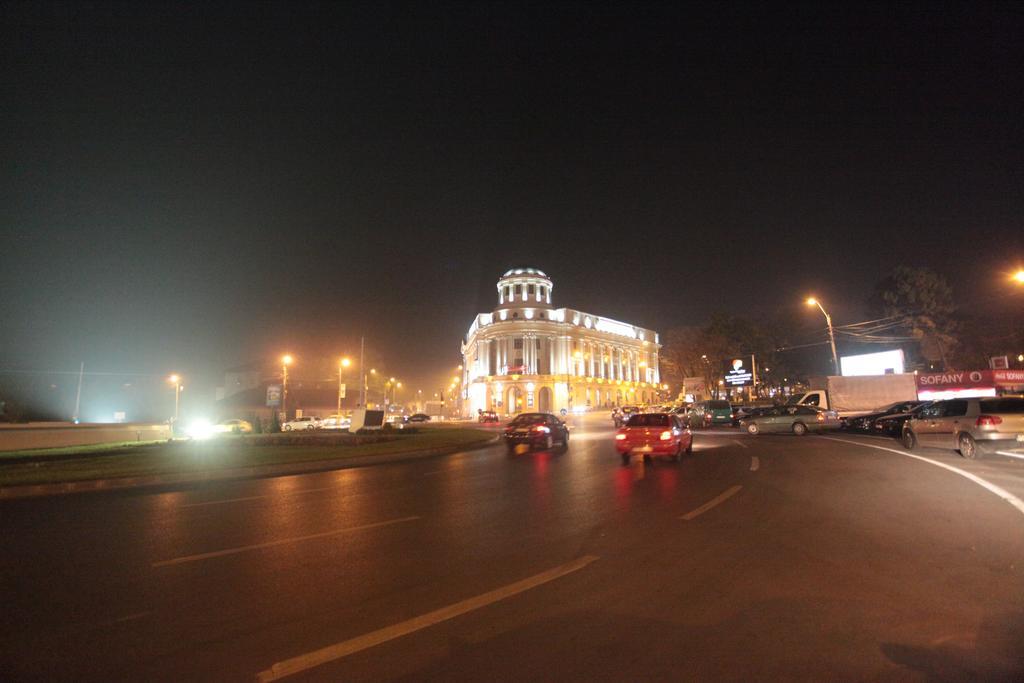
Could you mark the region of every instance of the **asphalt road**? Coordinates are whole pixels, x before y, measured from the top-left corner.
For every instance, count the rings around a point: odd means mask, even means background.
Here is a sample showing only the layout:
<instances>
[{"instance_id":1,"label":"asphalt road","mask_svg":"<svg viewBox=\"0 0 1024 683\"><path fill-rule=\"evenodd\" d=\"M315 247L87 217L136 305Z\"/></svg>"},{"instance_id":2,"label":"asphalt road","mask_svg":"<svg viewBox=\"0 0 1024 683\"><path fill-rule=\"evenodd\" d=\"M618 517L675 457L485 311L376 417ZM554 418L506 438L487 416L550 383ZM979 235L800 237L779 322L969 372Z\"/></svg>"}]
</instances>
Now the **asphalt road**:
<instances>
[{"instance_id":1,"label":"asphalt road","mask_svg":"<svg viewBox=\"0 0 1024 683\"><path fill-rule=\"evenodd\" d=\"M490 680L1023 680L1024 672L1024 461L996 456L970 463L951 453L923 450L908 458L897 443L866 437L751 437L726 429L697 434L695 453L676 465L665 461L622 467L612 445L610 425L602 415L578 420L568 453L508 456L502 447L401 464L253 481L214 484L182 491L108 493L0 503L2 620L0 656L4 680Z\"/></svg>"}]
</instances>

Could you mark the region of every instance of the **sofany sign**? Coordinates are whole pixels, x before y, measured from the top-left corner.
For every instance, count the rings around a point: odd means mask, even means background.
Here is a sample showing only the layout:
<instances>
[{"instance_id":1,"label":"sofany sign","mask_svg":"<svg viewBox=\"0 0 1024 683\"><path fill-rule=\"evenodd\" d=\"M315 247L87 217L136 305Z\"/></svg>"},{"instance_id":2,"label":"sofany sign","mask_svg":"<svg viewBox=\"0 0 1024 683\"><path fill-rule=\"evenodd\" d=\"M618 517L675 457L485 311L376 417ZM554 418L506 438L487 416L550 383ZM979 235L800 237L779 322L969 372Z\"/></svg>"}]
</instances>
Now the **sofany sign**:
<instances>
[{"instance_id":1,"label":"sofany sign","mask_svg":"<svg viewBox=\"0 0 1024 683\"><path fill-rule=\"evenodd\" d=\"M959 371L943 373L936 373L918 374L917 379L918 389L960 389L983 388L1000 386L1004 387L1024 385L1024 370L975 370L973 371Z\"/></svg>"}]
</instances>

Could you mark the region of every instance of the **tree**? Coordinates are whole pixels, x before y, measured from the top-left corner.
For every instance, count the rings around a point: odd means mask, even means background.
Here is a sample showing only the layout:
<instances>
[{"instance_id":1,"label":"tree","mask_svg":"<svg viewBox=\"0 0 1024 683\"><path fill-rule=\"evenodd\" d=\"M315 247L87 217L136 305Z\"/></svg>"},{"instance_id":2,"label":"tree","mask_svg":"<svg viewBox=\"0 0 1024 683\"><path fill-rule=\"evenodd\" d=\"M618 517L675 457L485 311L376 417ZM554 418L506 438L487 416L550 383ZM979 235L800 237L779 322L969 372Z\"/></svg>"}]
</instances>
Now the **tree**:
<instances>
[{"instance_id":1,"label":"tree","mask_svg":"<svg viewBox=\"0 0 1024 683\"><path fill-rule=\"evenodd\" d=\"M953 290L944 278L928 268L917 268L901 265L877 285L874 293L869 301L869 308L877 315L901 319L911 335L918 340L922 355L926 358L941 360L943 367L948 369L950 353L958 343L956 322L953 318L956 308L953 298Z\"/></svg>"}]
</instances>

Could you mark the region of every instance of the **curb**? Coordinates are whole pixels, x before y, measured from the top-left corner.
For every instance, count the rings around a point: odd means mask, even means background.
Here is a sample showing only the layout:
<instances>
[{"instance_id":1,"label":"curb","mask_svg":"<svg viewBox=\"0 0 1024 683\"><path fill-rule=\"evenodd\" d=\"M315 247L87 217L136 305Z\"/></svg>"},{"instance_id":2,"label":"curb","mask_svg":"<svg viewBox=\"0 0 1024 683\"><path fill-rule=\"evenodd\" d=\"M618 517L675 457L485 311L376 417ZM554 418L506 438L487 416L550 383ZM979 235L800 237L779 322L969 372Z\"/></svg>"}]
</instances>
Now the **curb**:
<instances>
[{"instance_id":1,"label":"curb","mask_svg":"<svg viewBox=\"0 0 1024 683\"><path fill-rule=\"evenodd\" d=\"M482 449L500 440L500 436L496 435L484 441L463 445L376 455L355 456L350 458L267 465L167 475L154 475L142 477L128 477L49 484L0 487L0 500L6 500L70 494L171 486L177 484L188 484L285 476L395 463Z\"/></svg>"}]
</instances>

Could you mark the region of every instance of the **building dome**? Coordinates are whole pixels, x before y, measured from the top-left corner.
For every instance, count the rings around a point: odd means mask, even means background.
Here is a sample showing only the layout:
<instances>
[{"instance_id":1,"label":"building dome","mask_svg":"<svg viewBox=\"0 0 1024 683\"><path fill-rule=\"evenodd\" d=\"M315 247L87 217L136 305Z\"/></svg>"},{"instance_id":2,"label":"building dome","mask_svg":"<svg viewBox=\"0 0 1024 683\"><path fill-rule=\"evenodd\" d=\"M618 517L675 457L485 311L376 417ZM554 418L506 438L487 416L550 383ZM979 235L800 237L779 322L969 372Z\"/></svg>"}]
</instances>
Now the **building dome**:
<instances>
[{"instance_id":1,"label":"building dome","mask_svg":"<svg viewBox=\"0 0 1024 683\"><path fill-rule=\"evenodd\" d=\"M530 267L518 267L510 269L501 276L496 285L499 297L498 303L500 308L515 305L531 304L543 306L551 306L551 292L553 288L552 280L541 270Z\"/></svg>"}]
</instances>

